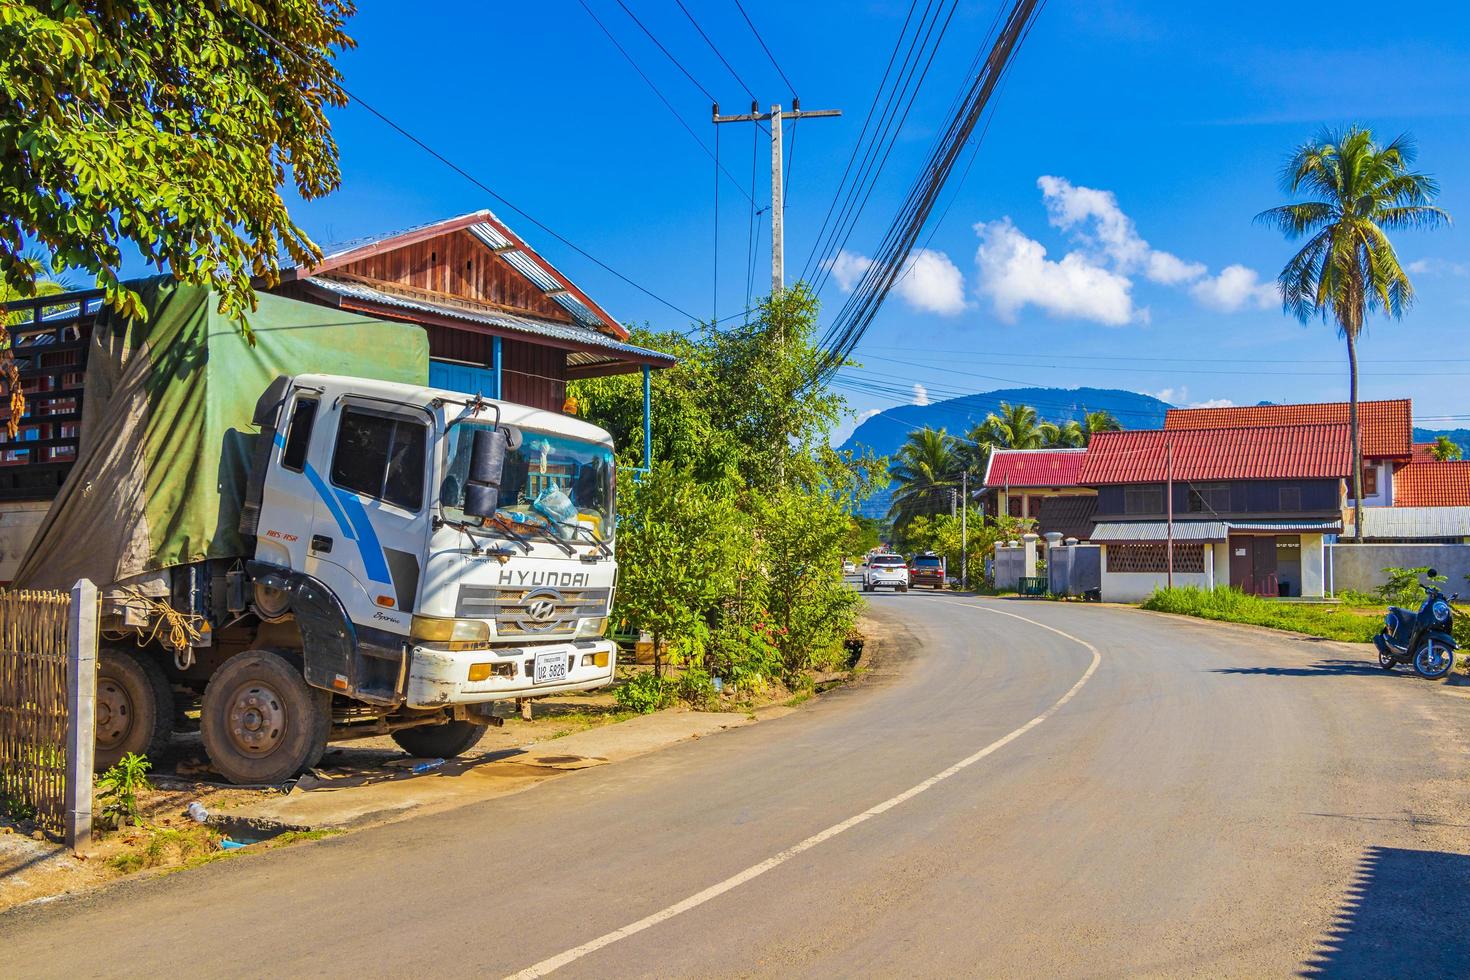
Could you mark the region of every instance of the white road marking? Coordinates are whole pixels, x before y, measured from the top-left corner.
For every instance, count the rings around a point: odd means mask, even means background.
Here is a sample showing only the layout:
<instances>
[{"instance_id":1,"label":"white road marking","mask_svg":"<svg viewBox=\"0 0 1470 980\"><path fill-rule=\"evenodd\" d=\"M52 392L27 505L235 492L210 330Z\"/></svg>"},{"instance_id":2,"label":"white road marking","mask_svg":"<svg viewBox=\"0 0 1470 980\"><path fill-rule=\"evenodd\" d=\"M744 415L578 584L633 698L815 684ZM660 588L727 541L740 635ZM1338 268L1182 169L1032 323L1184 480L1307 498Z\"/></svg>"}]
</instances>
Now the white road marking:
<instances>
[{"instance_id":1,"label":"white road marking","mask_svg":"<svg viewBox=\"0 0 1470 980\"><path fill-rule=\"evenodd\" d=\"M1054 633L1079 644L1091 652L1092 659L1086 671L1066 693L1038 716L965 758L905 791L858 814L813 835L761 862L737 873L675 904L569 950L539 962L513 975L511 980L527 980L544 976L585 956L700 906L760 876L812 848L890 810L977 763L1043 723L1071 700L1094 674L1101 663L1101 655L1095 646L1071 634L1023 616L952 599L939 600L1019 620Z\"/></svg>"}]
</instances>

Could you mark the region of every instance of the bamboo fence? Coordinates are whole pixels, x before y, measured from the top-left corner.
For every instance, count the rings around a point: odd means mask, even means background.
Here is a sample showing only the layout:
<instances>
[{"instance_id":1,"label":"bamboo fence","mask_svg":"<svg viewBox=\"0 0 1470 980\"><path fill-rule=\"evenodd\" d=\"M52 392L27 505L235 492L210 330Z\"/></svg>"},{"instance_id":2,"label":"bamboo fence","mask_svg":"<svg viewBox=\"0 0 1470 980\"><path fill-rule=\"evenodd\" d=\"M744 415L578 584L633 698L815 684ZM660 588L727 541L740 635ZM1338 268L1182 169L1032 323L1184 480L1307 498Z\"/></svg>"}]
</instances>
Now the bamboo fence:
<instances>
[{"instance_id":1,"label":"bamboo fence","mask_svg":"<svg viewBox=\"0 0 1470 980\"><path fill-rule=\"evenodd\" d=\"M65 592L0 591L0 808L16 816L32 816L40 827L55 834L62 834L65 820L68 717L67 664L70 596Z\"/></svg>"}]
</instances>

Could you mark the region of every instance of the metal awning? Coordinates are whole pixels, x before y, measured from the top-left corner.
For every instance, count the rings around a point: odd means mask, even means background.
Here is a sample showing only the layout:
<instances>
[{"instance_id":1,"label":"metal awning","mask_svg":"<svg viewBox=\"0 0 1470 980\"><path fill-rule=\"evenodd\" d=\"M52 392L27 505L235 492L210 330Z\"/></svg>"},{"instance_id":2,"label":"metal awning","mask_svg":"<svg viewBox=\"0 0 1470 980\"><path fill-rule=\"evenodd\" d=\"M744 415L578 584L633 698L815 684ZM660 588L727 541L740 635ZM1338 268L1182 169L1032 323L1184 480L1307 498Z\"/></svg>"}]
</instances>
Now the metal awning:
<instances>
[{"instance_id":1,"label":"metal awning","mask_svg":"<svg viewBox=\"0 0 1470 980\"><path fill-rule=\"evenodd\" d=\"M1364 507L1362 513L1364 537L1368 539L1389 540L1407 540L1429 538L1457 538L1470 537L1470 507Z\"/></svg>"},{"instance_id":2,"label":"metal awning","mask_svg":"<svg viewBox=\"0 0 1470 980\"><path fill-rule=\"evenodd\" d=\"M1143 542L1166 541L1169 536L1167 521L1138 521L1134 522L1098 522L1092 531L1091 538L1092 543L1123 542ZM1173 540L1184 542L1203 542L1224 541L1229 536L1226 522L1216 521L1175 521L1173 527Z\"/></svg>"},{"instance_id":3,"label":"metal awning","mask_svg":"<svg viewBox=\"0 0 1470 980\"><path fill-rule=\"evenodd\" d=\"M1225 541L1231 533L1256 534L1340 533L1343 529L1340 521L1322 520L1242 521L1236 520L1218 521L1176 520L1173 525L1173 540L1184 542L1212 542ZM1090 538L1094 542L1147 542L1166 541L1170 535L1168 521L1113 521L1097 523Z\"/></svg>"},{"instance_id":4,"label":"metal awning","mask_svg":"<svg viewBox=\"0 0 1470 980\"><path fill-rule=\"evenodd\" d=\"M347 276L314 276L306 280L307 284L351 302L398 309L411 314L417 313L492 329L496 332L510 332L569 350L568 367L578 376L596 375L598 368L620 364L645 365L656 368L670 367L677 361L673 356L619 341L603 332L580 324L559 322L483 307L446 301L438 302L388 291Z\"/></svg>"}]
</instances>

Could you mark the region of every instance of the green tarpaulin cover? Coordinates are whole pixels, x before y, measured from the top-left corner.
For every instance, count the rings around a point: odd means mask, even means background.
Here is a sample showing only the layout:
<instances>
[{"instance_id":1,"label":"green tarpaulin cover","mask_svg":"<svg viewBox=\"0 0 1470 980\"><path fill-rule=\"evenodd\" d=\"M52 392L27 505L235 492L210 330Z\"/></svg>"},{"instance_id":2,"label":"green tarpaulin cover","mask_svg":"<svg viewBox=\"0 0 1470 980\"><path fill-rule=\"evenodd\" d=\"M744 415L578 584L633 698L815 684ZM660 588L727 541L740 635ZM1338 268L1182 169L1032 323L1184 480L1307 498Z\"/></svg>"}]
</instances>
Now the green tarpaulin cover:
<instances>
[{"instance_id":1,"label":"green tarpaulin cover","mask_svg":"<svg viewBox=\"0 0 1470 980\"><path fill-rule=\"evenodd\" d=\"M207 558L245 555L237 524L256 433L250 422L256 402L275 376L311 373L335 374L425 385L428 374L427 334L415 325L390 323L267 294L258 294L259 308L249 319L257 341L252 348L236 323L217 313L217 297L207 290L160 277L133 284L150 313L146 322L130 321L104 310L94 327L85 377L78 459L20 564L15 585L28 588L68 588L83 576L103 587L155 571Z\"/></svg>"}]
</instances>

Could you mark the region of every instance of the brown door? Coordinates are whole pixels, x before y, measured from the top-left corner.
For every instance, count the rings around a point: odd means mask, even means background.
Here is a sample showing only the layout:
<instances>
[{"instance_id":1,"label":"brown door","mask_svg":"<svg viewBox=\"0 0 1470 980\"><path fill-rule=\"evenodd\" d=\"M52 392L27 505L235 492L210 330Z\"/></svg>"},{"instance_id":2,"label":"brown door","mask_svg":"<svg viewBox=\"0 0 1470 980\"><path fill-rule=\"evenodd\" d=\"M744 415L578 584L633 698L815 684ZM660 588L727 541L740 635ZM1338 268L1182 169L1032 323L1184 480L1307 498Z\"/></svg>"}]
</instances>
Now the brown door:
<instances>
[{"instance_id":1,"label":"brown door","mask_svg":"<svg viewBox=\"0 0 1470 980\"><path fill-rule=\"evenodd\" d=\"M1254 594L1262 596L1278 596L1278 590L1276 538L1271 536L1259 536L1251 539L1253 546L1253 574Z\"/></svg>"},{"instance_id":2,"label":"brown door","mask_svg":"<svg viewBox=\"0 0 1470 980\"><path fill-rule=\"evenodd\" d=\"M1243 592L1253 593L1253 564L1252 539L1240 536L1231 536L1228 541L1230 560L1229 570L1231 587Z\"/></svg>"}]
</instances>

